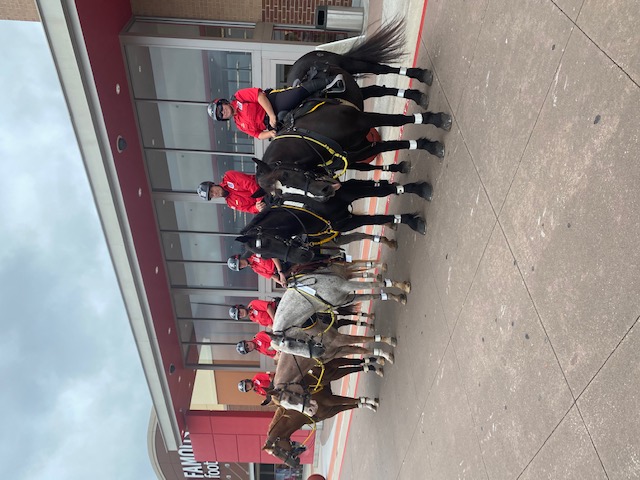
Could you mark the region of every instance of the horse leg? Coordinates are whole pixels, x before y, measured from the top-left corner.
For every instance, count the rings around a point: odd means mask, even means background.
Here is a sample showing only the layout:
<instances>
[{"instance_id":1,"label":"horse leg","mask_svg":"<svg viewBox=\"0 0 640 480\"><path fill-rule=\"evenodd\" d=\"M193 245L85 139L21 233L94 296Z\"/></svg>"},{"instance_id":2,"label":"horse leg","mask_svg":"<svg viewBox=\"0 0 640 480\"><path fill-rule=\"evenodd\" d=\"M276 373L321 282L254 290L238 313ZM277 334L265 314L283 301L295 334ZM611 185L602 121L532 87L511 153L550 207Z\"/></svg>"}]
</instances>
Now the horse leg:
<instances>
[{"instance_id":1,"label":"horse leg","mask_svg":"<svg viewBox=\"0 0 640 480\"><path fill-rule=\"evenodd\" d=\"M375 288L389 288L393 287L401 290L406 293L410 293L411 289L411 283L407 281L397 281L387 278L383 278L380 276L372 282L372 286L367 288L372 290ZM347 281L343 288L351 290L349 291L363 290L361 283L353 281Z\"/></svg>"},{"instance_id":2,"label":"horse leg","mask_svg":"<svg viewBox=\"0 0 640 480\"><path fill-rule=\"evenodd\" d=\"M326 407L326 411L323 411L322 418L330 418L344 411L352 409L359 408L359 403L355 403L353 404L339 405L335 405L330 407Z\"/></svg>"},{"instance_id":3,"label":"horse leg","mask_svg":"<svg viewBox=\"0 0 640 480\"><path fill-rule=\"evenodd\" d=\"M395 240L386 238L386 237L379 235L372 235L363 233L355 232L357 233L341 234L334 240L337 245L344 245L351 242L365 240L369 240L375 243L381 243L393 249L397 249L397 243Z\"/></svg>"},{"instance_id":4,"label":"horse leg","mask_svg":"<svg viewBox=\"0 0 640 480\"><path fill-rule=\"evenodd\" d=\"M325 378L329 381L333 381L338 380L343 377L352 373L357 373L361 372L365 370L364 366L358 366L356 367L346 367L337 369L334 371L332 376L327 376L325 373ZM367 369L368 371L368 366Z\"/></svg>"},{"instance_id":5,"label":"horse leg","mask_svg":"<svg viewBox=\"0 0 640 480\"><path fill-rule=\"evenodd\" d=\"M401 214L396 215L352 215L347 219L339 223L340 224L335 227L342 231L348 231L353 230L365 225L374 225L395 224L402 223L407 225L413 230L423 235L426 235L426 223L420 215L416 214Z\"/></svg>"},{"instance_id":6,"label":"horse leg","mask_svg":"<svg viewBox=\"0 0 640 480\"><path fill-rule=\"evenodd\" d=\"M413 101L424 108L428 108L429 99L428 94L424 93L419 90L411 89L401 89L390 87L375 85L366 87L362 87L361 91L365 100L369 98L388 96L394 96L407 99Z\"/></svg>"},{"instance_id":7,"label":"horse leg","mask_svg":"<svg viewBox=\"0 0 640 480\"><path fill-rule=\"evenodd\" d=\"M422 137L415 140L405 140L385 141L375 142L368 145L359 150L350 150L348 153L349 162L350 162L349 168L370 157L387 151L406 150L424 150L431 154L440 158L444 158L444 148L441 142L429 140L428 138Z\"/></svg>"},{"instance_id":8,"label":"horse leg","mask_svg":"<svg viewBox=\"0 0 640 480\"><path fill-rule=\"evenodd\" d=\"M448 114L441 112L436 113L430 112L422 112L411 115L395 114L386 114L370 112L362 112L358 117L358 121L357 126L364 131L368 132L371 128L381 126L402 126L408 124L430 124L444 130L450 130L452 123L452 117Z\"/></svg>"},{"instance_id":9,"label":"horse leg","mask_svg":"<svg viewBox=\"0 0 640 480\"><path fill-rule=\"evenodd\" d=\"M367 408L375 412L376 412L378 407L379 407L379 400L366 397L360 397L359 400L359 408Z\"/></svg>"},{"instance_id":10,"label":"horse leg","mask_svg":"<svg viewBox=\"0 0 640 480\"><path fill-rule=\"evenodd\" d=\"M340 334L332 341L338 346L354 345L358 344L373 343L384 343L393 347L397 346L397 340L395 337L379 335L368 336L354 335Z\"/></svg>"},{"instance_id":11,"label":"horse leg","mask_svg":"<svg viewBox=\"0 0 640 480\"><path fill-rule=\"evenodd\" d=\"M416 182L403 185L386 181L356 180L349 180L343 183L337 195L346 202L351 203L358 199L369 197L383 197L391 195L415 194L424 199L430 201L433 193L433 187L427 182Z\"/></svg>"},{"instance_id":12,"label":"horse leg","mask_svg":"<svg viewBox=\"0 0 640 480\"><path fill-rule=\"evenodd\" d=\"M392 300L406 306L407 298L405 293L399 294L388 293L381 291L378 295L373 293L369 294L355 294L355 298L361 301L382 300L380 301ZM362 289L362 283L361 286Z\"/></svg>"},{"instance_id":13,"label":"horse leg","mask_svg":"<svg viewBox=\"0 0 640 480\"><path fill-rule=\"evenodd\" d=\"M410 173L411 169L411 163L408 161L402 161L397 164L375 165L370 164L362 161L370 157L365 157L361 159L359 154L358 156L359 160L355 161L360 163L353 163L354 161L351 162L347 168L350 170L361 171L376 171L397 172L401 173L406 174Z\"/></svg>"},{"instance_id":14,"label":"horse leg","mask_svg":"<svg viewBox=\"0 0 640 480\"><path fill-rule=\"evenodd\" d=\"M407 67L393 67L388 65L363 61L357 60L357 58L349 57L348 60L342 67L350 73L370 73L378 75L385 74L395 74L415 79L430 86L432 85L433 77L432 71L428 69Z\"/></svg>"}]
</instances>

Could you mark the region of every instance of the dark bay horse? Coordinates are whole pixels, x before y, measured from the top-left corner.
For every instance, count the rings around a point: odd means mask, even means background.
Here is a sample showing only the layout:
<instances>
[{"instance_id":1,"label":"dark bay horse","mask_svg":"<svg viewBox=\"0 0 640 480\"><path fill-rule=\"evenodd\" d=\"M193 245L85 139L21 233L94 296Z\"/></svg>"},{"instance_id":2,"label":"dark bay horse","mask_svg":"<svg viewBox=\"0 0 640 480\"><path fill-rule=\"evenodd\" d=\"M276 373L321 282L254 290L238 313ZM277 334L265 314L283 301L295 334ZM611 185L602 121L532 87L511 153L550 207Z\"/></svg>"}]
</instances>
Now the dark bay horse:
<instances>
[{"instance_id":1,"label":"dark bay horse","mask_svg":"<svg viewBox=\"0 0 640 480\"><path fill-rule=\"evenodd\" d=\"M365 225L404 224L422 235L426 235L426 222L419 214L384 215L354 215L350 210L351 203L358 199L368 197L380 197L399 193L399 186L385 181L378 182L368 181L350 180L335 192L334 196L322 202L299 195L283 195L279 202L259 214L241 231L241 235L235 239L244 244L246 249L269 258L276 258L298 264L322 260L331 255L323 251L325 243L334 239L339 239L342 232L348 232ZM401 186L404 193L413 193L428 200L431 198L432 187L425 182Z\"/></svg>"}]
</instances>

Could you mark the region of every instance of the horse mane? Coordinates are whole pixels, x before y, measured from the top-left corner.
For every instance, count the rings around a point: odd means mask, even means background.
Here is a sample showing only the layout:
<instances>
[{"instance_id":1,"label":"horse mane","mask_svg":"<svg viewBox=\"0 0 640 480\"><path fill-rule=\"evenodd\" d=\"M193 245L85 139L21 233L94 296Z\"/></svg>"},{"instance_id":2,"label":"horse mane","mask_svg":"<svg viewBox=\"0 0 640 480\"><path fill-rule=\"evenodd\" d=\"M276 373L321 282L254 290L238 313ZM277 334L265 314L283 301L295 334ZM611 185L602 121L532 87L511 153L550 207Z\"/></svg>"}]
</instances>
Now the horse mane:
<instances>
[{"instance_id":1,"label":"horse mane","mask_svg":"<svg viewBox=\"0 0 640 480\"><path fill-rule=\"evenodd\" d=\"M240 231L240 235L245 235L254 228L258 224L269 214L270 210L271 209L267 208L262 211L256 214L250 222Z\"/></svg>"},{"instance_id":2,"label":"horse mane","mask_svg":"<svg viewBox=\"0 0 640 480\"><path fill-rule=\"evenodd\" d=\"M376 63L393 63L402 59L407 54L404 50L405 41L405 37L404 33L405 29L404 21L401 17L397 17L391 22L376 30L374 34L355 46L343 55L344 56L358 60Z\"/></svg>"},{"instance_id":3,"label":"horse mane","mask_svg":"<svg viewBox=\"0 0 640 480\"><path fill-rule=\"evenodd\" d=\"M258 175L256 175L257 182L262 189L271 194L275 188L275 183L278 178L277 176L279 173L276 169L266 173L261 173Z\"/></svg>"}]
</instances>

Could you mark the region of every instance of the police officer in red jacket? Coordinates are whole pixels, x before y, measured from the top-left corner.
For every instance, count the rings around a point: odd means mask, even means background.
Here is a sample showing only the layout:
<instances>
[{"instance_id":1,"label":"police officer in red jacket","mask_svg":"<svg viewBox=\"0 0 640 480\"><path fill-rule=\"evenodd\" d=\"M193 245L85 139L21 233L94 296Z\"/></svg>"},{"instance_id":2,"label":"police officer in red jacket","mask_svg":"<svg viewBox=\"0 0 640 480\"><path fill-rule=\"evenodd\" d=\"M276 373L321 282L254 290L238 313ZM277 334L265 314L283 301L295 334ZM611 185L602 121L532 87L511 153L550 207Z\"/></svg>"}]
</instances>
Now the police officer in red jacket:
<instances>
[{"instance_id":1,"label":"police officer in red jacket","mask_svg":"<svg viewBox=\"0 0 640 480\"><path fill-rule=\"evenodd\" d=\"M286 286L287 282L286 277L286 267L288 270L288 265L282 263L278 258L268 259L253 254L247 258L244 258L240 255L235 255L229 258L227 262L227 267L233 271L238 271L249 266L256 273L268 279L272 279L281 286Z\"/></svg>"},{"instance_id":2,"label":"police officer in red jacket","mask_svg":"<svg viewBox=\"0 0 640 480\"><path fill-rule=\"evenodd\" d=\"M241 380L238 384L238 388L240 392L247 393L245 392L253 391L258 394L267 397L267 390L273 387L272 383L274 375L275 374L267 372L265 373L259 373L255 375L252 379L245 379Z\"/></svg>"},{"instance_id":3,"label":"police officer in red jacket","mask_svg":"<svg viewBox=\"0 0 640 480\"><path fill-rule=\"evenodd\" d=\"M343 75L339 74L334 77L320 78L305 81L297 86L280 89L269 89L265 91L259 88L248 88L237 91L230 101L224 98L216 99L208 105L207 112L210 117L218 121L224 121L233 118L238 129L249 135L262 140L275 137L279 113L291 110L300 104L306 98L319 91L334 93L344 92L345 88Z\"/></svg>"},{"instance_id":4,"label":"police officer in red jacket","mask_svg":"<svg viewBox=\"0 0 640 480\"><path fill-rule=\"evenodd\" d=\"M223 176L219 185L211 181L202 182L197 188L197 192L200 197L206 200L223 197L230 208L249 213L255 214L263 210L266 206L264 199L265 193L257 183L255 175L250 175L237 171L227 171Z\"/></svg>"},{"instance_id":5,"label":"police officer in red jacket","mask_svg":"<svg viewBox=\"0 0 640 480\"><path fill-rule=\"evenodd\" d=\"M233 306L229 310L229 315L232 319L237 320L249 318L253 322L266 327L271 327L274 319L277 306L277 302L264 300L254 299L246 306L241 304Z\"/></svg>"},{"instance_id":6,"label":"police officer in red jacket","mask_svg":"<svg viewBox=\"0 0 640 480\"><path fill-rule=\"evenodd\" d=\"M243 355L255 350L264 355L274 358L278 352L271 347L271 338L265 331L260 331L250 340L243 340L237 343L236 348L237 352Z\"/></svg>"}]
</instances>

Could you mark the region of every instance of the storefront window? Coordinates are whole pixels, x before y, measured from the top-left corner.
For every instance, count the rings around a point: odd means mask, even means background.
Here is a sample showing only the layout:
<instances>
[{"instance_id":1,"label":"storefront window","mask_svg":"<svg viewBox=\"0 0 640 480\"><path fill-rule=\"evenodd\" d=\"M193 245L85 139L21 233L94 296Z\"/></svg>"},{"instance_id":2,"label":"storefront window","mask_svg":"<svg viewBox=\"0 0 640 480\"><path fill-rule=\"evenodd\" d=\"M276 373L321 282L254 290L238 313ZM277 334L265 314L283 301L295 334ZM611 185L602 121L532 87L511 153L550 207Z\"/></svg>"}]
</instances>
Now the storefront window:
<instances>
[{"instance_id":1,"label":"storefront window","mask_svg":"<svg viewBox=\"0 0 640 480\"><path fill-rule=\"evenodd\" d=\"M235 170L250 174L255 173L255 163L251 160L252 156L225 155L179 151L146 150L146 161L152 188L156 191L185 192L194 193L200 182L209 180L219 182L226 171Z\"/></svg>"}]
</instances>

